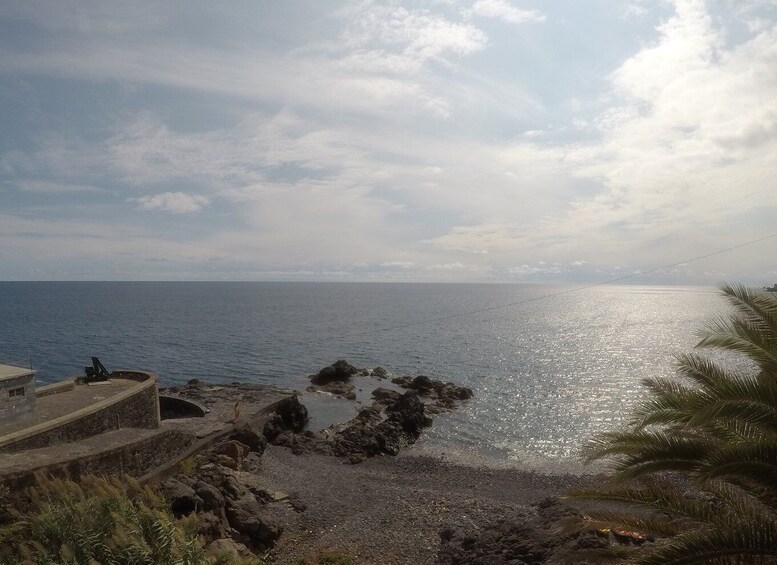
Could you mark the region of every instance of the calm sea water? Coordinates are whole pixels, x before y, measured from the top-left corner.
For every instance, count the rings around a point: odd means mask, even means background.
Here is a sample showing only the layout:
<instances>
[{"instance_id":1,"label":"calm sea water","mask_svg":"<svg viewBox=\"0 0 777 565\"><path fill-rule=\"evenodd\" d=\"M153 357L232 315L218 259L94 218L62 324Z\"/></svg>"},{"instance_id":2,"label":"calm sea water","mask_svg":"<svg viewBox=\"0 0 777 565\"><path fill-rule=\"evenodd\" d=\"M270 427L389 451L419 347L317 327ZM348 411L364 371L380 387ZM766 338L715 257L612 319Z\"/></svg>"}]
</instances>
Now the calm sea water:
<instances>
[{"instance_id":1,"label":"calm sea water","mask_svg":"<svg viewBox=\"0 0 777 565\"><path fill-rule=\"evenodd\" d=\"M418 452L458 459L532 467L576 463L581 445L595 433L619 426L644 394L641 378L672 374L673 354L689 350L696 341L694 332L706 318L726 310L726 303L713 288L624 286L600 287L436 322L415 323L532 299L561 291L564 287L521 285L480 285L304 283L20 283L0 282L0 362L36 367L39 382L55 381L80 372L94 354L109 368L143 368L157 371L163 384L181 383L191 378L219 381L243 380L305 389L305 376L342 357L364 368L380 365L397 374L423 374L471 386L477 397L462 410L437 418L434 427L415 448Z\"/></svg>"}]
</instances>

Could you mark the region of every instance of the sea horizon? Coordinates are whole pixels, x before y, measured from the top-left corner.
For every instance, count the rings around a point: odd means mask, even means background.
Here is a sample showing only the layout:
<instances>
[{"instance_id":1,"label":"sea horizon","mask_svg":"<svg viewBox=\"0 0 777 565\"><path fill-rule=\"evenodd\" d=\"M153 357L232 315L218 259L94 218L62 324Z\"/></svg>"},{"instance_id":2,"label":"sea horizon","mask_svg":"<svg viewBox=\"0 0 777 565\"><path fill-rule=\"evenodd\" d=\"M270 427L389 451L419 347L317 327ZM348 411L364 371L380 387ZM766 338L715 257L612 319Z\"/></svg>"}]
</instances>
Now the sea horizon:
<instances>
[{"instance_id":1,"label":"sea horizon","mask_svg":"<svg viewBox=\"0 0 777 565\"><path fill-rule=\"evenodd\" d=\"M192 378L214 382L254 382L305 391L308 375L341 358L361 367L384 366L393 376L423 374L473 388L476 397L456 412L439 416L414 452L476 463L542 467L554 460L576 460L583 443L594 434L619 426L644 394L640 382L644 377L671 375L673 356L694 346L693 328L727 306L716 290L707 286L644 284L599 285L578 289L573 286L524 283L387 283L338 281L32 281L0 281L0 311L5 321L0 332L0 361L11 363L31 359L41 384L79 374L95 355L109 368L149 369L158 373L161 386L181 384ZM313 426L349 417L357 407L352 401L307 396L313 406Z\"/></svg>"}]
</instances>

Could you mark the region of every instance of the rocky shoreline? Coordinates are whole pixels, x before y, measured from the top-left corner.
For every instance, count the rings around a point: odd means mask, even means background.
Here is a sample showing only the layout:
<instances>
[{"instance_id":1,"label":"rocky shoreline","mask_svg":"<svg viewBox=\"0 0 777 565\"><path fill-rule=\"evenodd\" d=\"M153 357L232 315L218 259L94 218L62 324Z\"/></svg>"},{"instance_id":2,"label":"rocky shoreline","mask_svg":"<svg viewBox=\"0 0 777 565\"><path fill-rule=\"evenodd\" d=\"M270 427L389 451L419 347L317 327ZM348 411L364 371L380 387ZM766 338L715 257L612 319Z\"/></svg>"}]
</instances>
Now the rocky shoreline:
<instances>
[{"instance_id":1,"label":"rocky shoreline","mask_svg":"<svg viewBox=\"0 0 777 565\"><path fill-rule=\"evenodd\" d=\"M279 563L305 563L304 558L332 547L355 558L357 563L479 564L592 563L620 561L608 537L592 533L563 535L557 527L559 519L577 514L577 509L557 501L568 489L588 485L592 477L541 474L508 470L481 469L408 454L403 448L413 444L432 422L432 415L454 409L474 395L470 389L420 375L391 377L383 368L359 369L341 360L310 376L309 391L351 398L361 376L387 382L372 391L372 403L361 408L352 420L317 431L307 430L308 412L296 394L281 402L258 430L246 425L194 458L188 467L159 485L178 516L196 513L211 554L226 552L234 556L258 555ZM192 382L174 392L207 403L207 384Z\"/></svg>"},{"instance_id":2,"label":"rocky shoreline","mask_svg":"<svg viewBox=\"0 0 777 565\"><path fill-rule=\"evenodd\" d=\"M549 475L506 469L490 469L461 465L429 457L413 456L410 447L432 423L433 415L455 409L474 396L471 389L421 375L392 377L383 368L358 369L342 359L310 376L310 392L352 398L354 392L375 384L368 404L353 403L359 409L352 419L317 431L308 429L309 415L297 392L272 405L272 411L257 417L250 404L261 397L266 387L241 383L212 385L195 380L165 392L198 402L232 425L205 448L157 476L155 487L163 494L176 517L196 516L200 535L209 555L267 563L317 564L321 552L333 551L350 559L332 563L445 565L510 563L514 564L619 562L621 558L612 539L597 533L562 534L558 528L560 518L575 516L579 510L558 500L568 489L590 485L592 478L572 475ZM241 406L253 417L241 419Z\"/></svg>"},{"instance_id":3,"label":"rocky shoreline","mask_svg":"<svg viewBox=\"0 0 777 565\"><path fill-rule=\"evenodd\" d=\"M176 516L182 517L195 513L201 526L201 534L209 543L209 552L214 554L226 552L236 557L268 552L284 531L283 520L277 519L277 503L284 503L300 513L306 510L305 502L291 495L262 488L262 456L269 445L287 449L295 456L310 454L335 458L343 463L356 464L380 455L397 455L401 449L415 442L425 428L432 424L432 415L452 408L474 396L470 389L422 376L403 376L391 380L395 387L405 392L378 386L372 393L373 402L359 410L357 415L349 421L315 432L306 429L309 420L308 411L295 394L277 403L259 430L245 423L228 436L188 461L175 475L164 480L159 486ZM311 390L355 399L353 380L361 376L388 379L388 373L380 367L370 370L358 369L343 359L310 376ZM194 379L185 385L166 391L206 404L213 401L208 392L216 390L220 397L229 396L230 386L213 387ZM235 406L236 419L239 414L239 399Z\"/></svg>"}]
</instances>

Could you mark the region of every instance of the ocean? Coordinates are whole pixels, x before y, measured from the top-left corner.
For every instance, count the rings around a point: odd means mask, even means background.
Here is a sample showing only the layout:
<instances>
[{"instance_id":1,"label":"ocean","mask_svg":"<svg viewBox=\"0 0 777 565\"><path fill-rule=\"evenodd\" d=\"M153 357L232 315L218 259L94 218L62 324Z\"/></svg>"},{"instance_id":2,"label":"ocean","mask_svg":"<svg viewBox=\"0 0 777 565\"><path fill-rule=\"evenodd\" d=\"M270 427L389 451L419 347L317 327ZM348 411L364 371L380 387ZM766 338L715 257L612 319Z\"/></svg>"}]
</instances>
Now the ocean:
<instances>
[{"instance_id":1,"label":"ocean","mask_svg":"<svg viewBox=\"0 0 777 565\"><path fill-rule=\"evenodd\" d=\"M624 425L631 408L645 396L640 379L673 374L673 355L691 350L697 339L695 332L705 320L728 309L727 303L713 287L603 286L568 293L569 287L540 285L329 283L92 282L0 282L0 362L34 367L40 385L82 373L91 356L98 356L108 369L135 368L157 371L162 385L181 384L192 378L218 382L249 381L305 390L308 375L340 358L360 367L383 366L394 375L421 374L472 387L476 397L460 410L436 417L434 426L414 448L414 452L458 461L534 469L579 470L580 449L594 434ZM314 424L320 426L346 417L354 410L353 402L309 396Z\"/></svg>"}]
</instances>

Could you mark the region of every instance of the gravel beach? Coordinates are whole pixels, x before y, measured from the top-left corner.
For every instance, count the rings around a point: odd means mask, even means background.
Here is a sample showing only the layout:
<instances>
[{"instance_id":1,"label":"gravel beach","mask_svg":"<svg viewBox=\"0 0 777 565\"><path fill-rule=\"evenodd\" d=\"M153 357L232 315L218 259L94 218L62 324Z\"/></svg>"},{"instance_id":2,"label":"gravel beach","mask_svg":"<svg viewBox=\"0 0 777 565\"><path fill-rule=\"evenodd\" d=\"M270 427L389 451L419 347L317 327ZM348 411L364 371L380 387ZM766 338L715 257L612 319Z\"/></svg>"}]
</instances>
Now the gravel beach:
<instances>
[{"instance_id":1,"label":"gravel beach","mask_svg":"<svg viewBox=\"0 0 777 565\"><path fill-rule=\"evenodd\" d=\"M338 548L357 558L358 564L432 564L438 562L441 529L446 528L476 531L501 518L517 515L532 517L545 498L560 496L569 489L591 483L592 476L550 475L512 470L469 467L426 457L414 456L411 449L396 456L375 457L356 465L347 464L341 459L314 454L295 455L288 449L270 446L262 458L260 482L267 491L278 491L290 495L290 504L278 505L285 531L271 555L278 563L292 563L321 549Z\"/></svg>"}]
</instances>

